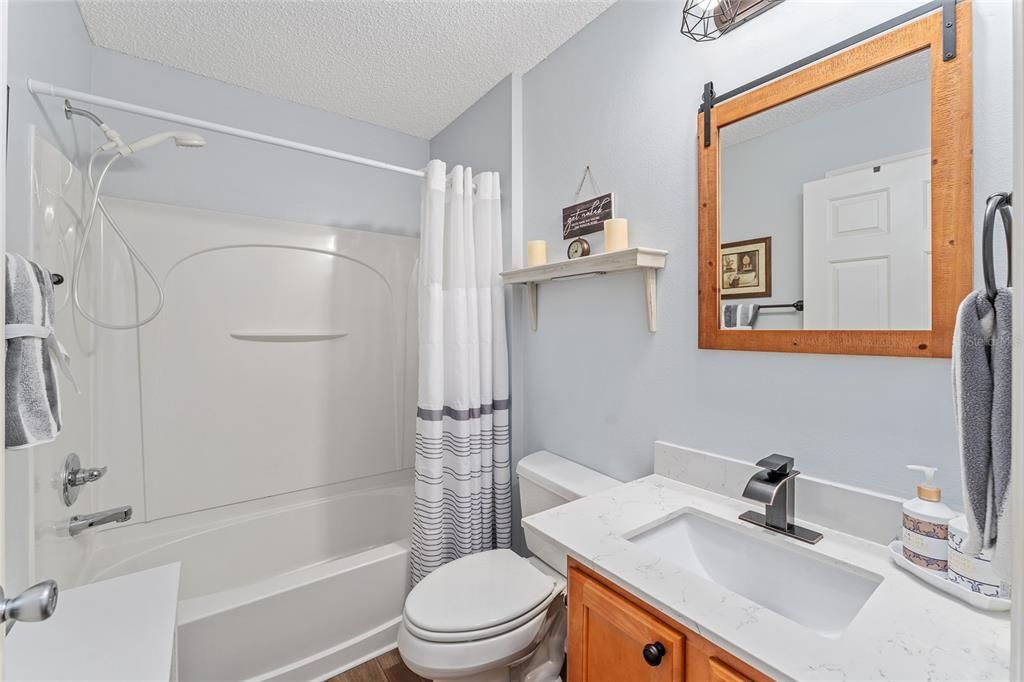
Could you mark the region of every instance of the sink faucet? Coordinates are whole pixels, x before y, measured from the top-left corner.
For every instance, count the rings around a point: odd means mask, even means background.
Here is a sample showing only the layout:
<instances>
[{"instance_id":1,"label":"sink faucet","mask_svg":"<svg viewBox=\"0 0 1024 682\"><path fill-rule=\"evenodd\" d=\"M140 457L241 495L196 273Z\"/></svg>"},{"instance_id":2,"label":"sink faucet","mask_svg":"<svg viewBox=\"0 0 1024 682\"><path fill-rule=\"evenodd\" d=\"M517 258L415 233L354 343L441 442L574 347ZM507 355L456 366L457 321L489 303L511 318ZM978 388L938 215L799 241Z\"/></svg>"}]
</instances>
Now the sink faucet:
<instances>
[{"instance_id":1,"label":"sink faucet","mask_svg":"<svg viewBox=\"0 0 1024 682\"><path fill-rule=\"evenodd\" d=\"M751 477L741 495L746 498L766 504L765 514L749 511L740 515L739 519L781 534L812 544L816 543L822 538L822 534L799 526L794 523L795 478L801 473L793 469L794 459L780 454L772 454L756 463L763 469Z\"/></svg>"},{"instance_id":2,"label":"sink faucet","mask_svg":"<svg viewBox=\"0 0 1024 682\"><path fill-rule=\"evenodd\" d=\"M72 516L70 520L68 529L71 536L76 536L88 529L98 526L116 522L118 523L128 521L132 516L132 506L123 506L89 514Z\"/></svg>"}]
</instances>

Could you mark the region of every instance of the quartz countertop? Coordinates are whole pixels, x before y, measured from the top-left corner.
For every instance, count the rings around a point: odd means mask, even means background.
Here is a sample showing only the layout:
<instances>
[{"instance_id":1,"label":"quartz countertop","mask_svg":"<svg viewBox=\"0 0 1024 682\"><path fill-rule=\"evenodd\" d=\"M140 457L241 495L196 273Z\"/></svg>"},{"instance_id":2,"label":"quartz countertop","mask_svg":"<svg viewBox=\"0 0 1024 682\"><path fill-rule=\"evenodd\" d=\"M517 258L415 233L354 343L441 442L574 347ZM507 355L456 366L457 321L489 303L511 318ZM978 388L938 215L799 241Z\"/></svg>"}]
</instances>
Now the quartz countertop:
<instances>
[{"instance_id":1,"label":"quartz countertop","mask_svg":"<svg viewBox=\"0 0 1024 682\"><path fill-rule=\"evenodd\" d=\"M774 542L792 543L821 555L822 559L851 565L881 576L882 581L844 632L836 637L824 636L672 563L626 539L687 511L701 512L745 528L755 528L736 519L741 512L761 508L655 474L523 519L528 538L551 544L695 632L776 679L811 680L1001 680L1009 679L1010 621L1008 614L981 611L932 589L892 563L886 546L802 521L801 525L823 532L825 538L813 546L764 530L758 531ZM756 561L756 557L736 557L740 561ZM900 520L894 519L894 534Z\"/></svg>"}]
</instances>

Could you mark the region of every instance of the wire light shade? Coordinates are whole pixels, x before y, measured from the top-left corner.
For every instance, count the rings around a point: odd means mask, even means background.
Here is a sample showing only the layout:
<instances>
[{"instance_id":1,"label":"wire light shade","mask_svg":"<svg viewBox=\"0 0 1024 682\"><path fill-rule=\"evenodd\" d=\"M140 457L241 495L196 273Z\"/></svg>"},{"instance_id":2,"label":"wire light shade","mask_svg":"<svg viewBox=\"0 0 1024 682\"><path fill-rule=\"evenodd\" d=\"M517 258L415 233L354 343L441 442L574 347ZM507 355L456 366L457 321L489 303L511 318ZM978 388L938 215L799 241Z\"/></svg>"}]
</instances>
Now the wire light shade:
<instances>
[{"instance_id":1,"label":"wire light shade","mask_svg":"<svg viewBox=\"0 0 1024 682\"><path fill-rule=\"evenodd\" d=\"M778 4L784 0L685 0L681 33L697 42L704 42L714 40Z\"/></svg>"}]
</instances>

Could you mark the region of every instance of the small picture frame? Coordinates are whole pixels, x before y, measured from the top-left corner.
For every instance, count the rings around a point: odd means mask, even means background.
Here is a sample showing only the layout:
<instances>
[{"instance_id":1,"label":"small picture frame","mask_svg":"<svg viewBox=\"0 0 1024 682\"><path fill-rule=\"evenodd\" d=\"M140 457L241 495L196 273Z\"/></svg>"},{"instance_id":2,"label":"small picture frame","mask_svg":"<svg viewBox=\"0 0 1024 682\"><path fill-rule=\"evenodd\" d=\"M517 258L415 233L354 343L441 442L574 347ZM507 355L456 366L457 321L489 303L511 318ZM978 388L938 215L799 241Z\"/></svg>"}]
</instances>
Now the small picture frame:
<instances>
[{"instance_id":1,"label":"small picture frame","mask_svg":"<svg viewBox=\"0 0 1024 682\"><path fill-rule=\"evenodd\" d=\"M722 299L733 298L766 298L771 296L771 236L754 239L720 244L720 295Z\"/></svg>"}]
</instances>

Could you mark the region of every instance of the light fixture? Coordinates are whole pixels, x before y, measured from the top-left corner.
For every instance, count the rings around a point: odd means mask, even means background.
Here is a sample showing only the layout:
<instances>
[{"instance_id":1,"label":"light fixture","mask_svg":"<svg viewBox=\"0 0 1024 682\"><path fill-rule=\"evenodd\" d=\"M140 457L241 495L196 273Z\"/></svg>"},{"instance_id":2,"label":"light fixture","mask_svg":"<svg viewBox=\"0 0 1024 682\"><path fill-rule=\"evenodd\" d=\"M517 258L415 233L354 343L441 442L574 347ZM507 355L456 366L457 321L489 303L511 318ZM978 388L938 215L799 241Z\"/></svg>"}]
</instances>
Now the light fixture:
<instances>
[{"instance_id":1,"label":"light fixture","mask_svg":"<svg viewBox=\"0 0 1024 682\"><path fill-rule=\"evenodd\" d=\"M784 0L685 0L681 33L695 41L700 42L714 40L782 2Z\"/></svg>"}]
</instances>

